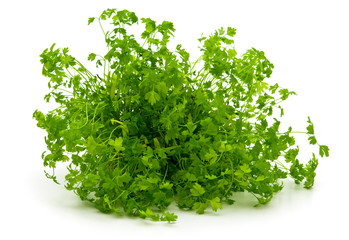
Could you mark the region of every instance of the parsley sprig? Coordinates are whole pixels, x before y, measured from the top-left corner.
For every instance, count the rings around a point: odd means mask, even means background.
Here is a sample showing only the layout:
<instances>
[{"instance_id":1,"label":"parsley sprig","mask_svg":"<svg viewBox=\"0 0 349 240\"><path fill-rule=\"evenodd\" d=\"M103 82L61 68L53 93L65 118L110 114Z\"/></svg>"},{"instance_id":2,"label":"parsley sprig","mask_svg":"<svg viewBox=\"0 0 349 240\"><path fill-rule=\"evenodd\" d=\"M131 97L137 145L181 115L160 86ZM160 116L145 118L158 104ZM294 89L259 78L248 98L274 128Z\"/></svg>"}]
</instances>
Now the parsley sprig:
<instances>
[{"instance_id":1,"label":"parsley sprig","mask_svg":"<svg viewBox=\"0 0 349 240\"><path fill-rule=\"evenodd\" d=\"M202 56L193 63L189 61L189 53L178 44L175 49L169 49L168 44L175 31L172 22L164 21L160 24L149 18L138 19L135 13L125 10L107 9L97 18L89 18L88 23L98 22L102 30L108 51L101 55L94 53L89 54L88 59L96 64L96 70L91 71L69 53L68 48L56 48L55 44L41 53L42 74L49 79L48 86L51 91L44 97L47 102L53 99L60 106L45 114L37 110L33 114L38 127L46 130L45 142L48 150L42 154L44 166L51 168L53 173L46 172L47 177L58 183L54 170L58 162L68 162L68 172L65 178L65 187L103 212L112 212L171 222L176 221L177 216L167 210L170 204L175 202L179 208L192 209L201 214L210 206L214 212L222 208L222 203L234 204L234 193L247 191L257 198L257 205L269 202L275 194L283 188L282 179L292 177L297 185L302 183L306 189L313 187L318 158L315 152L305 166L298 158L299 150L291 127L285 132L280 132L280 119L284 113L281 103L296 93L276 84L272 85L265 80L271 76L274 66L266 57L263 51L251 48L239 57L234 47L235 29L230 27L219 29L209 36L199 39ZM329 156L329 148L317 142L312 121L308 117L308 126L305 133L311 145L318 146L320 157ZM132 34L132 26L139 23L145 27L139 38ZM275 117L277 110L281 117Z\"/></svg>"}]
</instances>

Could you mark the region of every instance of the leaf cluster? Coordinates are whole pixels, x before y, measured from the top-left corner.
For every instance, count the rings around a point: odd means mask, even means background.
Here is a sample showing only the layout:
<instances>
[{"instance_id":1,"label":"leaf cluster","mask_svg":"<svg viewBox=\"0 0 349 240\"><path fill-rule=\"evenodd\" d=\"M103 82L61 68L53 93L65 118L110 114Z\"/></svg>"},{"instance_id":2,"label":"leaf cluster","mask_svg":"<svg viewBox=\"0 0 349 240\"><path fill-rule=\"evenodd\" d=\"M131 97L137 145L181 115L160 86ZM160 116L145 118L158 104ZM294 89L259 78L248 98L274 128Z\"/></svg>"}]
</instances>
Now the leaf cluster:
<instances>
[{"instance_id":1,"label":"leaf cluster","mask_svg":"<svg viewBox=\"0 0 349 240\"><path fill-rule=\"evenodd\" d=\"M47 177L57 182L54 170L58 162L66 162L68 172L65 178L65 187L103 212L111 212L170 222L176 221L177 216L167 210L174 201L179 208L192 209L201 215L209 206L214 212L222 208L222 203L234 204L234 193L247 191L256 197L257 205L269 202L275 194L283 188L282 180L290 176L298 184L303 183L305 188L312 188L318 161L315 153L305 166L298 159L299 148L296 144L291 126L285 133L279 130L284 111L280 104L295 93L276 84L271 85L266 81L271 75L274 67L262 51L251 48L239 57L234 47L235 28L219 28L210 36L199 38L201 57L194 62L189 61L189 53L180 45L170 50L168 44L175 31L173 24L167 21L158 23L149 18L138 19L135 13L125 10L107 9L98 18L89 18L88 23L99 22L108 50L103 56L92 52L87 59L95 63L101 74L94 74L68 52L68 48L55 48L55 43L41 53L42 73L48 80L49 93L45 97L46 101L54 100L60 106L45 114L37 109L33 114L38 126L47 132L45 139L47 150L42 155L44 166L52 168L52 174L46 173ZM327 146L318 144L314 134L314 127L309 117L307 131L310 144L319 146L319 155L328 157L329 151ZM144 30L137 39L131 31L135 24L142 24ZM275 117L276 110L280 112L280 117ZM103 25L105 21L109 23L108 29Z\"/></svg>"}]
</instances>

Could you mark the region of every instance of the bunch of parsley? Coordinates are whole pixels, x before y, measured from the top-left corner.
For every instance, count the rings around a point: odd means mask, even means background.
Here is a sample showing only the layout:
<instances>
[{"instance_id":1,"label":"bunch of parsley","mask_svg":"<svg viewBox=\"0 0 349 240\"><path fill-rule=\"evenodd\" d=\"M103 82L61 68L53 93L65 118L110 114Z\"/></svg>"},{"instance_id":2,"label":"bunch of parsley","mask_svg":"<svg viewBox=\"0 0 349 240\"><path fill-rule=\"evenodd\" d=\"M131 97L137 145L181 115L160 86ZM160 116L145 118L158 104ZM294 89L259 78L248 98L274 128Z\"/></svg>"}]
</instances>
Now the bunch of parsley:
<instances>
[{"instance_id":1,"label":"bunch of parsley","mask_svg":"<svg viewBox=\"0 0 349 240\"><path fill-rule=\"evenodd\" d=\"M131 215L165 221L175 221L177 216L167 211L170 204L175 202L179 208L196 210L201 215L209 206L215 211L222 208L222 203L234 204L234 193L247 191L257 198L257 205L269 202L275 193L283 188L281 179L292 177L297 185L303 182L305 189L313 186L318 159L315 153L306 165L302 164L298 159L299 148L296 144L291 126L286 132L279 132L280 121L274 116L277 109L283 116L283 109L280 104L295 93L276 84L271 85L264 80L272 74L273 65L262 52L253 48L238 56L233 44L236 30L232 28L219 29L209 36L200 38L202 56L195 62L189 62L189 53L179 45L172 51L167 46L175 30L172 22L164 21L160 24L148 18L142 18L141 23L146 27L140 36L141 44L130 31L130 26L140 23L138 17L132 12L125 10L108 9L97 18L90 18L88 24L98 21L104 35L108 51L105 55L90 53L87 60L94 61L101 74L94 74L68 53L68 48L55 48L55 44L40 55L43 66L42 74L49 79L48 87L50 91L45 97L46 102L53 98L60 106L45 114L37 110L32 115L37 121L37 126L48 131L45 140L48 150L41 154L45 165L54 171L50 174L46 172L47 177L57 182L54 170L58 162L68 162L65 188L75 193L83 200L89 201L100 211ZM328 146L318 144L314 134L313 124L309 117L306 131L310 144L319 146L319 156L329 156ZM108 20L112 29L106 31L101 23Z\"/></svg>"}]
</instances>

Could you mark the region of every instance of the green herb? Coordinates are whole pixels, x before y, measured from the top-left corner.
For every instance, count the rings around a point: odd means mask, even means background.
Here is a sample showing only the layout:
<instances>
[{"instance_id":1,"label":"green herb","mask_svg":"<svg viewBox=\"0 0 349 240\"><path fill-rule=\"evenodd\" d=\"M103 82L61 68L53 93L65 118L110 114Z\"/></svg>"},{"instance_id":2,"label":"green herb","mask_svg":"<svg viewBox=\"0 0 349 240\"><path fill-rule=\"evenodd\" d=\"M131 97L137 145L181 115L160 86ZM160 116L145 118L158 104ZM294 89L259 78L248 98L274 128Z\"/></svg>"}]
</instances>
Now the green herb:
<instances>
[{"instance_id":1,"label":"green herb","mask_svg":"<svg viewBox=\"0 0 349 240\"><path fill-rule=\"evenodd\" d=\"M96 63L98 74L90 71L69 53L67 48L55 48L55 43L40 55L43 66L42 74L49 79L48 86L50 90L44 100L54 99L60 106L45 114L37 110L32 115L37 121L37 126L48 131L45 140L48 150L42 154L44 165L52 169L52 174L46 172L47 177L58 183L54 171L58 162L67 162L69 172L65 177L65 187L75 193L83 200L89 201L102 212L112 212L171 222L176 221L177 216L167 210L170 204L175 202L179 208L192 209L201 214L209 207L214 211L222 208L222 203L234 204L234 193L247 191L257 198L257 205L269 202L283 187L281 180L290 177L306 188L312 188L318 161L315 153L305 166L298 158L299 148L296 144L291 126L286 132L280 132L280 119L284 113L281 103L295 93L276 84L271 85L266 80L271 74L274 66L265 56L264 52L251 48L239 57L234 47L235 28L219 29L209 36L200 38L202 56L193 63L189 61L189 53L178 44L175 49L169 49L167 45L175 30L172 22L164 21L160 24L148 18L138 19L135 13L125 10L108 9L97 18L89 18L88 23L98 22L103 32L108 51L103 56L92 52L87 59ZM305 133L311 145L319 146L319 155L329 157L329 147L319 144L314 135L314 127L309 117ZM131 34L132 26L141 22L145 28L139 37ZM109 21L111 29L103 28L103 21Z\"/></svg>"}]
</instances>

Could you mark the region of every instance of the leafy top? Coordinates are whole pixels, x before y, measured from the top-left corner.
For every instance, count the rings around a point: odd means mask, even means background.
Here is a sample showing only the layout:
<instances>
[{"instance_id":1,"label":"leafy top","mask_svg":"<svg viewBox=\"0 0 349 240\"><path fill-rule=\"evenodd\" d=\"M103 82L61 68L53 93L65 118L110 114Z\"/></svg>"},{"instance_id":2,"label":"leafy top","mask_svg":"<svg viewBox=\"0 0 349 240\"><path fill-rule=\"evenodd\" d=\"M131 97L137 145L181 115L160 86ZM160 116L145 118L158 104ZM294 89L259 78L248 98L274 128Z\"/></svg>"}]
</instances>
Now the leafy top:
<instances>
[{"instance_id":1,"label":"leafy top","mask_svg":"<svg viewBox=\"0 0 349 240\"><path fill-rule=\"evenodd\" d=\"M234 47L235 29L230 27L219 29L209 36L200 38L202 56L193 63L189 61L189 53L178 44L172 51L167 45L175 31L173 24L167 21L159 23L149 18L138 19L135 13L125 10L107 9L97 18L88 18L88 25L98 20L104 35L108 51L102 55L92 53L88 55L88 60L95 62L97 68L102 70L102 74L94 74L68 53L68 48L55 48L55 44L41 53L42 74L49 79L48 86L50 90L44 100L54 99L60 106L45 114L36 109L33 116L37 121L37 126L47 131L46 143L48 150L42 156L45 165L54 170L58 162L69 162L65 187L75 192L80 198L91 202L102 212L125 213L155 220L175 221L178 217L166 210L174 200L180 208L194 209L202 214L209 205L215 211L222 208L222 202L233 204L233 192L247 191L255 196L260 205L270 201L274 194L283 188L280 180L290 176L298 183L303 182L306 189L313 186L318 160L315 153L305 166L297 159L298 151L291 126L285 133L278 130L281 123L274 110L280 110L280 118L284 111L280 104L295 93L276 84L271 85L266 81L271 75L274 66L266 57L263 51L251 48L239 57ZM318 144L314 134L314 127L309 117L306 131L310 144L319 146L319 155L329 157L328 146ZM144 43L139 43L128 29L139 22L145 27L140 37ZM103 21L111 22L112 29L103 29ZM57 182L55 173L45 175ZM198 63L202 63L202 68L198 69Z\"/></svg>"}]
</instances>

